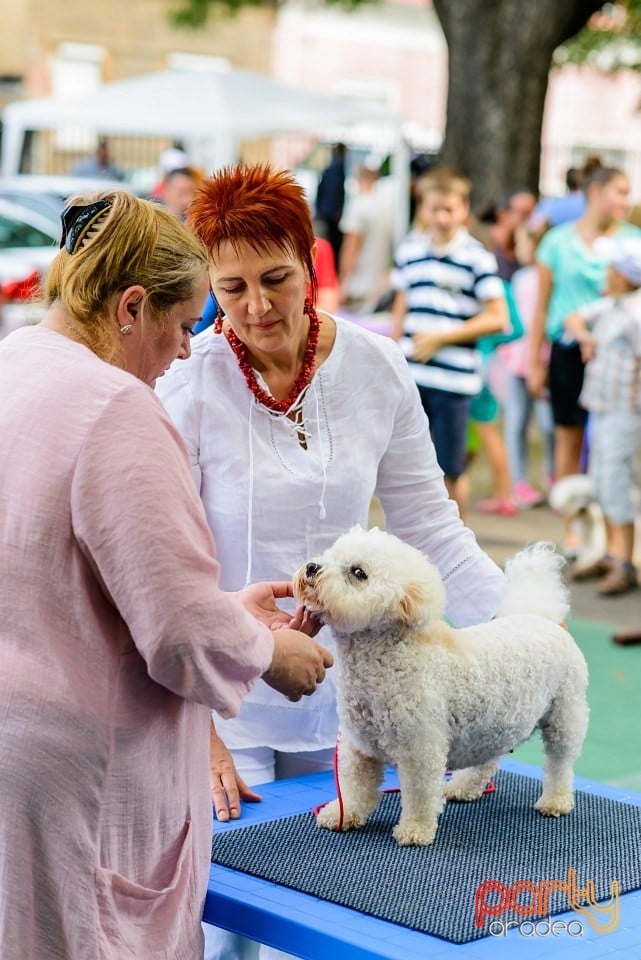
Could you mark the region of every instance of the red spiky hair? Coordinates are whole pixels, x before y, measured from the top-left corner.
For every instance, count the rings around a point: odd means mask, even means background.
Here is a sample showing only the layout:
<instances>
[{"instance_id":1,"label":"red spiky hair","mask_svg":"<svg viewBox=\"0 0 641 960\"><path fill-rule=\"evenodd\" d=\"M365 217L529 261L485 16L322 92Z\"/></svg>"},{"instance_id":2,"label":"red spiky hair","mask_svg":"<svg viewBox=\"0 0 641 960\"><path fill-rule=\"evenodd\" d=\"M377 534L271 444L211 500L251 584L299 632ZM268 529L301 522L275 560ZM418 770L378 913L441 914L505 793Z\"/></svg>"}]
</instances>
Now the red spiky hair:
<instances>
[{"instance_id":1,"label":"red spiky hair","mask_svg":"<svg viewBox=\"0 0 641 960\"><path fill-rule=\"evenodd\" d=\"M312 299L316 300L317 286L312 251L315 240L310 212L303 188L288 171L273 171L269 164L240 164L220 169L200 184L191 203L187 224L213 255L226 240L236 251L242 242L263 253L271 244L298 256L311 277Z\"/></svg>"}]
</instances>

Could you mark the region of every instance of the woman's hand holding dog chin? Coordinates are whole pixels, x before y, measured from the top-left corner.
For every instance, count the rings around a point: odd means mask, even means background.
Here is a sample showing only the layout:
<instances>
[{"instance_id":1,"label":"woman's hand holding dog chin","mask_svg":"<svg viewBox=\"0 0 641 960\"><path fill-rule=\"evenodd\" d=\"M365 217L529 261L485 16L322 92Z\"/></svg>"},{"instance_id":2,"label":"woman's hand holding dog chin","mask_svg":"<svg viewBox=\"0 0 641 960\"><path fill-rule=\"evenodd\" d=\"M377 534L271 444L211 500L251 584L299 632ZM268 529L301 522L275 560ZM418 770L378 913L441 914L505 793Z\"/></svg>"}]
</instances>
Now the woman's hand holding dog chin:
<instances>
[{"instance_id":1,"label":"woman's hand holding dog chin","mask_svg":"<svg viewBox=\"0 0 641 960\"><path fill-rule=\"evenodd\" d=\"M253 584L238 592L238 598L249 613L272 630L285 629L297 630L311 637L315 636L322 627L322 622L315 613L311 613L303 606L298 606L293 615L289 612L280 609L276 604L276 600L294 596L291 581L281 581L279 582L262 582Z\"/></svg>"},{"instance_id":2,"label":"woman's hand holding dog chin","mask_svg":"<svg viewBox=\"0 0 641 960\"><path fill-rule=\"evenodd\" d=\"M303 695L311 695L325 678L326 670L333 665L333 657L329 650L323 647L308 636L296 630L286 629L274 631L274 651L270 668L262 675L262 679L270 686L292 701L299 701Z\"/></svg>"},{"instance_id":3,"label":"woman's hand holding dog chin","mask_svg":"<svg viewBox=\"0 0 641 960\"><path fill-rule=\"evenodd\" d=\"M323 626L323 622L319 614L310 611L303 605L298 606L293 616L285 626L290 629L299 631L306 634L311 637L315 636Z\"/></svg>"}]
</instances>

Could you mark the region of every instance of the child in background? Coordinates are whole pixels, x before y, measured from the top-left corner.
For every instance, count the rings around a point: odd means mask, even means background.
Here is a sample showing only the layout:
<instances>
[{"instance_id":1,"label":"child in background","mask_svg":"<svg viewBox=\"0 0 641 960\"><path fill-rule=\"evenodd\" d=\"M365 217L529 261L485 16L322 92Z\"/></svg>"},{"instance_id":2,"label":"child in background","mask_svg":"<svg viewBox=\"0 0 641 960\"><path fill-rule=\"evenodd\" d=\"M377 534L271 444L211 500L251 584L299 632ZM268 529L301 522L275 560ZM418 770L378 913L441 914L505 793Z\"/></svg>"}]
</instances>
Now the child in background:
<instances>
[{"instance_id":1,"label":"child in background","mask_svg":"<svg viewBox=\"0 0 641 960\"><path fill-rule=\"evenodd\" d=\"M546 397L535 399L529 391L527 382L530 366L531 343L529 335L538 297L538 273L535 263L535 250L545 230L545 224L531 221L518 227L515 233L516 255L523 266L515 272L511 280L511 290L525 330L521 339L499 347L498 355L505 371L504 435L512 481L512 498L519 508L524 509L543 503L544 497L530 482L529 469L529 431L533 410L543 445L544 467L548 485L552 484L554 469L554 426L550 404ZM544 350L549 354L549 345L545 343ZM542 360L547 364L547 354Z\"/></svg>"},{"instance_id":2,"label":"child in background","mask_svg":"<svg viewBox=\"0 0 641 960\"><path fill-rule=\"evenodd\" d=\"M503 434L500 425L501 408L494 386L497 371L504 375L497 354L501 346L521 339L524 331L522 321L511 291L510 283L503 281L509 320L507 330L479 339L477 346L483 357L483 386L481 392L473 398L470 410L470 420L468 438L468 454L471 460L478 450L475 446L481 447L486 456L492 477L492 495L478 502L478 509L482 512L508 517L516 515L519 506L512 496L510 466ZM481 443L476 444L476 436Z\"/></svg>"},{"instance_id":3,"label":"child in background","mask_svg":"<svg viewBox=\"0 0 641 960\"><path fill-rule=\"evenodd\" d=\"M396 292L392 309L392 337L400 342L419 389L424 410L428 416L438 462L444 473L449 494L458 503L460 514L464 515L467 504L467 430L471 400L482 388L481 357L475 342L481 337L503 330L507 324L507 312L502 282L498 276L496 258L468 232L470 182L465 176L444 168L435 168L422 179L417 214L418 220L429 227L425 233L415 229L398 247L391 283Z\"/></svg>"},{"instance_id":4,"label":"child in background","mask_svg":"<svg viewBox=\"0 0 641 960\"><path fill-rule=\"evenodd\" d=\"M617 595L638 587L638 575L633 562L635 512L634 493L636 460L641 449L641 288L641 237L621 237L599 240L599 253L609 264L606 279L606 296L581 308L566 318L565 327L568 337L578 342L586 366L584 383L580 398L581 405L589 411L592 430L588 470L594 481L597 499L603 511L606 529L606 554L599 560L585 567L575 567L574 579L601 578L597 586L598 593L605 596Z\"/></svg>"}]
</instances>

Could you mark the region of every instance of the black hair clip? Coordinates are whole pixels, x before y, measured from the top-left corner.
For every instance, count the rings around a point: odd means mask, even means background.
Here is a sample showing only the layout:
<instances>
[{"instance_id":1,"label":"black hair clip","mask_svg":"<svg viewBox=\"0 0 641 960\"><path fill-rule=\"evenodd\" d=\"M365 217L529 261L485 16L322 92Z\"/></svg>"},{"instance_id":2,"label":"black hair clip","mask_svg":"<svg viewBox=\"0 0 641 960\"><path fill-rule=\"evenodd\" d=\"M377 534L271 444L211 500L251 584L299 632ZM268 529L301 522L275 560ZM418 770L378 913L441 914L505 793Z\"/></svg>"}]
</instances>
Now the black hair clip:
<instances>
[{"instance_id":1,"label":"black hair clip","mask_svg":"<svg viewBox=\"0 0 641 960\"><path fill-rule=\"evenodd\" d=\"M101 199L86 205L67 205L61 213L62 233L60 247L64 247L69 254L73 254L90 228L101 215L105 211L111 207L111 200Z\"/></svg>"}]
</instances>

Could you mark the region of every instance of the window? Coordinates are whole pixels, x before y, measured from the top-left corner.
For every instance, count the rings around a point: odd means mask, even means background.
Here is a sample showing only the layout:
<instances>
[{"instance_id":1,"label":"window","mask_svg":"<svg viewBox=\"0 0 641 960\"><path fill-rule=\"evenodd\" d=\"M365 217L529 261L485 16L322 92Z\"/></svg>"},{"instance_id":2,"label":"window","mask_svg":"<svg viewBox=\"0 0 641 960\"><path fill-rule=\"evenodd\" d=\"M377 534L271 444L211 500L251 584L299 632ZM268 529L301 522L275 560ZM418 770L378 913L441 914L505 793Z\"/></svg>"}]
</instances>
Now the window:
<instances>
[{"instance_id":1,"label":"window","mask_svg":"<svg viewBox=\"0 0 641 960\"><path fill-rule=\"evenodd\" d=\"M51 247L54 242L51 236L25 222L12 219L0 214L0 249L9 249L46 246Z\"/></svg>"}]
</instances>

